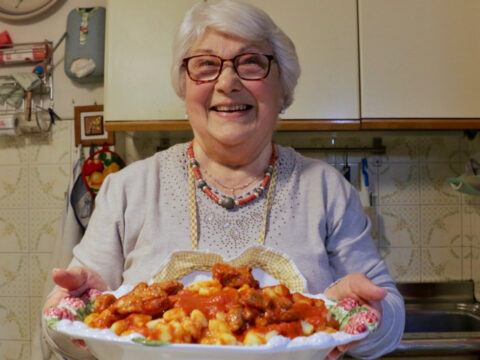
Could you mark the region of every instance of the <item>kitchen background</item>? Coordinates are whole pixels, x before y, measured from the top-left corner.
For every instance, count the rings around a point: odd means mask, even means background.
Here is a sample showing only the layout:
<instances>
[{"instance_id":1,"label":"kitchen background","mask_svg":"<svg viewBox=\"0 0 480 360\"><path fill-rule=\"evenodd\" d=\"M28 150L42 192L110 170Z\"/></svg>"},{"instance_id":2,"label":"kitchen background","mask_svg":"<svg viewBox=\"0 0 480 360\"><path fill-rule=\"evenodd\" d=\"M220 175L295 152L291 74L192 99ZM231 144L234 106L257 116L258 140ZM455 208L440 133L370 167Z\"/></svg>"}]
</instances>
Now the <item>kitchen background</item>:
<instances>
[{"instance_id":1,"label":"kitchen background","mask_svg":"<svg viewBox=\"0 0 480 360\"><path fill-rule=\"evenodd\" d=\"M348 162L355 170L363 156L368 159L373 194L374 240L392 275L398 282L416 282L466 280L480 281L480 197L460 194L452 189L444 179L463 173L470 157L480 155L480 139L469 140L462 131L391 131L277 132L278 143L298 148L311 148L300 151L340 167L346 162L345 153L310 149L329 147L371 147L373 138L380 137L386 147L386 154L348 153ZM92 84L76 84L66 77L63 68L64 44L54 54L55 72L55 109L62 119L56 123L50 133L0 137L0 359L32 359L31 346L38 324L45 281L54 265L54 247L60 232L65 205L65 196L77 154L74 138L73 106L103 104L103 86ZM19 24L14 22L0 21L0 32L7 29L16 43L46 40L57 41L65 30L65 20L72 7L105 6L105 1L61 1L50 12L34 21ZM116 132L116 149L128 163L153 154L158 148L190 139L190 132L173 131L169 132Z\"/></svg>"}]
</instances>

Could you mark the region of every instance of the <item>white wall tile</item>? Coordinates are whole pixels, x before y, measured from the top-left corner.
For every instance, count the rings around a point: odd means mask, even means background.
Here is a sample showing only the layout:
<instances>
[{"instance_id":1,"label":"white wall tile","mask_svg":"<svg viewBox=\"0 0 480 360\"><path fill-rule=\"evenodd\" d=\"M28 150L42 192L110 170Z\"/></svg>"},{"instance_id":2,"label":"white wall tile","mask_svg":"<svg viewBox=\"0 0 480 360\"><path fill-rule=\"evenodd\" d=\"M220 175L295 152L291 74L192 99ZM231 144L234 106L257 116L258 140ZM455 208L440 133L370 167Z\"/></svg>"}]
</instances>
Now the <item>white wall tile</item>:
<instances>
[{"instance_id":1,"label":"white wall tile","mask_svg":"<svg viewBox=\"0 0 480 360\"><path fill-rule=\"evenodd\" d=\"M30 169L30 186L29 190L30 204L31 208L63 208L65 201L65 196L70 178L70 164L59 164L57 165L44 165L32 166Z\"/></svg>"},{"instance_id":2,"label":"white wall tile","mask_svg":"<svg viewBox=\"0 0 480 360\"><path fill-rule=\"evenodd\" d=\"M31 254L29 258L30 263L29 286L29 296L39 297L43 296L44 286L48 276L51 274L51 253L40 253L38 254Z\"/></svg>"},{"instance_id":3,"label":"white wall tile","mask_svg":"<svg viewBox=\"0 0 480 360\"><path fill-rule=\"evenodd\" d=\"M29 303L28 297L0 297L0 339L5 340L30 340L30 335L29 330L30 326Z\"/></svg>"},{"instance_id":4,"label":"white wall tile","mask_svg":"<svg viewBox=\"0 0 480 360\"><path fill-rule=\"evenodd\" d=\"M26 208L29 206L28 199L28 168L25 166L0 166L0 208Z\"/></svg>"},{"instance_id":5,"label":"white wall tile","mask_svg":"<svg viewBox=\"0 0 480 360\"><path fill-rule=\"evenodd\" d=\"M30 210L30 248L29 246L30 251L39 252L52 252L55 241L61 229L63 208L59 209L34 209Z\"/></svg>"},{"instance_id":6,"label":"white wall tile","mask_svg":"<svg viewBox=\"0 0 480 360\"><path fill-rule=\"evenodd\" d=\"M25 341L21 341L5 340L2 339L0 349L0 359L7 360L30 360L30 343Z\"/></svg>"},{"instance_id":7,"label":"white wall tile","mask_svg":"<svg viewBox=\"0 0 480 360\"><path fill-rule=\"evenodd\" d=\"M420 202L423 204L460 204L461 200L461 193L454 190L446 180L448 178L458 176L461 172L462 164L458 163L423 163L420 167Z\"/></svg>"},{"instance_id":8,"label":"white wall tile","mask_svg":"<svg viewBox=\"0 0 480 360\"><path fill-rule=\"evenodd\" d=\"M381 220L381 239L380 246L385 247L407 247L420 246L420 206L403 206L380 206L378 207Z\"/></svg>"},{"instance_id":9,"label":"white wall tile","mask_svg":"<svg viewBox=\"0 0 480 360\"><path fill-rule=\"evenodd\" d=\"M421 280L421 267L420 248L380 248L380 254L382 255L392 277L399 282L417 282Z\"/></svg>"},{"instance_id":10,"label":"white wall tile","mask_svg":"<svg viewBox=\"0 0 480 360\"><path fill-rule=\"evenodd\" d=\"M24 136L0 136L0 165L15 165L27 163L28 161L27 149L28 137Z\"/></svg>"},{"instance_id":11,"label":"white wall tile","mask_svg":"<svg viewBox=\"0 0 480 360\"><path fill-rule=\"evenodd\" d=\"M462 234L461 211L460 206L421 206L421 221L422 227L421 232L422 246L426 247L430 246L434 247L441 246L462 246Z\"/></svg>"},{"instance_id":12,"label":"white wall tile","mask_svg":"<svg viewBox=\"0 0 480 360\"><path fill-rule=\"evenodd\" d=\"M451 132L450 135L439 136L428 134L428 135L419 137L419 153L421 162L458 162L462 161L461 150L461 137L457 135L459 133Z\"/></svg>"},{"instance_id":13,"label":"white wall tile","mask_svg":"<svg viewBox=\"0 0 480 360\"><path fill-rule=\"evenodd\" d=\"M420 199L419 192L419 172L418 165L411 163L407 164L386 164L381 166L379 170L379 205L401 204L405 205L414 204L419 204Z\"/></svg>"},{"instance_id":14,"label":"white wall tile","mask_svg":"<svg viewBox=\"0 0 480 360\"><path fill-rule=\"evenodd\" d=\"M462 247L438 247L440 248L431 247L427 249L422 249L422 281L427 282L458 280L462 279Z\"/></svg>"},{"instance_id":15,"label":"white wall tile","mask_svg":"<svg viewBox=\"0 0 480 360\"><path fill-rule=\"evenodd\" d=\"M1 244L0 251L5 252L24 252L28 251L28 210L24 209L0 209L0 236Z\"/></svg>"},{"instance_id":16,"label":"white wall tile","mask_svg":"<svg viewBox=\"0 0 480 360\"><path fill-rule=\"evenodd\" d=\"M52 127L52 131L48 133L31 137L31 143L28 148L29 160L30 164L47 164L70 163L71 140L70 135L70 129L72 122L70 121L59 121Z\"/></svg>"},{"instance_id":17,"label":"white wall tile","mask_svg":"<svg viewBox=\"0 0 480 360\"><path fill-rule=\"evenodd\" d=\"M28 296L28 255L24 253L0 253L0 294L11 296Z\"/></svg>"},{"instance_id":18,"label":"white wall tile","mask_svg":"<svg viewBox=\"0 0 480 360\"><path fill-rule=\"evenodd\" d=\"M383 145L387 148L387 152L379 157L383 163L405 163L418 162L419 154L418 137L412 136L390 135L392 136L383 136L382 141Z\"/></svg>"}]
</instances>

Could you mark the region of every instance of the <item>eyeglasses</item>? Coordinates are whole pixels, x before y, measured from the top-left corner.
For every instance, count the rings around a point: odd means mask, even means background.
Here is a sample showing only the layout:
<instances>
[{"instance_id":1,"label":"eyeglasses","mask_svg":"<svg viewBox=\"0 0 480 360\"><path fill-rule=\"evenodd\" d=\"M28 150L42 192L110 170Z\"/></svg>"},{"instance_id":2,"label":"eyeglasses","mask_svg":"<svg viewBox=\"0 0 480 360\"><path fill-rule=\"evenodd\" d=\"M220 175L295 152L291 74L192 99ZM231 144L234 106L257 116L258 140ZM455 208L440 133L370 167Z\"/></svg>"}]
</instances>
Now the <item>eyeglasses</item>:
<instances>
[{"instance_id":1,"label":"eyeglasses","mask_svg":"<svg viewBox=\"0 0 480 360\"><path fill-rule=\"evenodd\" d=\"M186 68L188 76L194 81L199 82L208 82L216 80L221 73L224 62L231 61L237 75L244 80L260 80L266 78L269 73L272 61L275 56L259 53L244 53L236 56L230 59L224 59L215 55L196 55L183 59L183 63Z\"/></svg>"}]
</instances>

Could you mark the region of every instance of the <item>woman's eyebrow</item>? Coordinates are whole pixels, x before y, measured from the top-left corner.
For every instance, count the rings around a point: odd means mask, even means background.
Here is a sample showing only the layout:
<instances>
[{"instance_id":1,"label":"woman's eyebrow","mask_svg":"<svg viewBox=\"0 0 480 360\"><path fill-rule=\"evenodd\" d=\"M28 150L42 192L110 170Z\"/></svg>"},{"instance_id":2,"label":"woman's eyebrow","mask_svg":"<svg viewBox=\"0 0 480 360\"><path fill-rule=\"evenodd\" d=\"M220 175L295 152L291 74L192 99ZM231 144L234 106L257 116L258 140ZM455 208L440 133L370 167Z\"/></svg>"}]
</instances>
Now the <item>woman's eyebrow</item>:
<instances>
[{"instance_id":1,"label":"woman's eyebrow","mask_svg":"<svg viewBox=\"0 0 480 360\"><path fill-rule=\"evenodd\" d=\"M250 45L238 49L237 54L247 53L251 52L256 53L254 52L268 53L268 51L260 49L258 46ZM216 55L216 51L206 48L199 48L192 51L191 54L192 55L207 54L211 54Z\"/></svg>"},{"instance_id":2,"label":"woman's eyebrow","mask_svg":"<svg viewBox=\"0 0 480 360\"><path fill-rule=\"evenodd\" d=\"M192 54L213 54L214 52L213 50L207 49L203 49L199 48L201 49L195 49L195 50L190 53Z\"/></svg>"}]
</instances>

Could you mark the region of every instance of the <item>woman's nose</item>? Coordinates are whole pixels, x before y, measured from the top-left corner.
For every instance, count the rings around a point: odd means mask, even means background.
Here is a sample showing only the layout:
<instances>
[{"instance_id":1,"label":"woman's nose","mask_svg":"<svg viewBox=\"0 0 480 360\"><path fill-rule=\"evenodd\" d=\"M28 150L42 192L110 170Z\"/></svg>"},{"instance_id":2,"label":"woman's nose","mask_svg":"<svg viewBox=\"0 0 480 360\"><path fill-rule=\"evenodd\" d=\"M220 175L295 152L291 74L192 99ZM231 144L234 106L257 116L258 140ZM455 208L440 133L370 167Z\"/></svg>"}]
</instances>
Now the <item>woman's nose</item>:
<instances>
[{"instance_id":1,"label":"woman's nose","mask_svg":"<svg viewBox=\"0 0 480 360\"><path fill-rule=\"evenodd\" d=\"M218 90L227 93L240 90L243 85L240 78L237 73L231 61L226 62L224 63L218 78L217 79L216 86Z\"/></svg>"}]
</instances>

